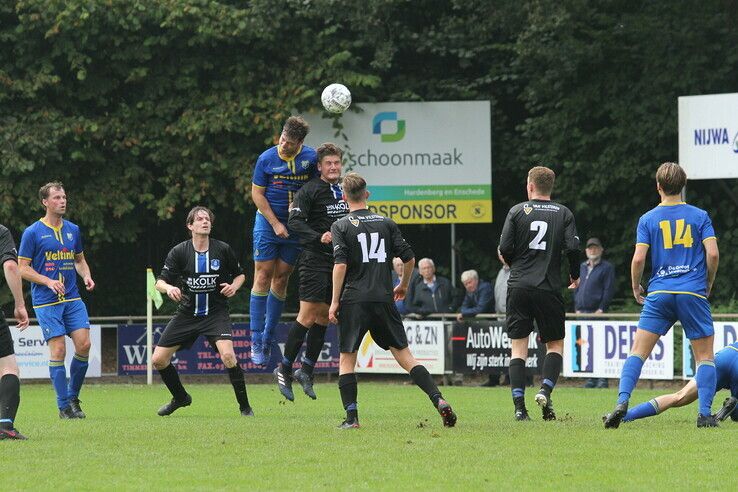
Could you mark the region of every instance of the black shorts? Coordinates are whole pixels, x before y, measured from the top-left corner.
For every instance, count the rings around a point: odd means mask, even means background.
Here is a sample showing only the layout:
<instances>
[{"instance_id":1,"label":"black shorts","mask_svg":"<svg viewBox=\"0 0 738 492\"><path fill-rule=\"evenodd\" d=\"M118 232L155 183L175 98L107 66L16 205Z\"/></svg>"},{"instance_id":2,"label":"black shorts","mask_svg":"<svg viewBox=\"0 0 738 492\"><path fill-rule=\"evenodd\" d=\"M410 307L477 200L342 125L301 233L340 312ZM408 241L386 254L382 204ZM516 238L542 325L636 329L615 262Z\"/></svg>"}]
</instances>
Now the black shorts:
<instances>
[{"instance_id":1,"label":"black shorts","mask_svg":"<svg viewBox=\"0 0 738 492\"><path fill-rule=\"evenodd\" d=\"M399 349L405 349L408 345L407 335L400 315L394 303L369 302L345 304L341 305L339 313L339 340L340 352L345 353L357 352L364 336L368 330L377 345L386 350L392 347Z\"/></svg>"},{"instance_id":2,"label":"black shorts","mask_svg":"<svg viewBox=\"0 0 738 492\"><path fill-rule=\"evenodd\" d=\"M228 311L222 311L200 317L179 313L176 314L167 325L158 342L157 345L163 347L172 347L179 346L183 349L189 349L200 335L206 337L211 346L215 349L215 342L219 340L232 340L232 326Z\"/></svg>"},{"instance_id":3,"label":"black shorts","mask_svg":"<svg viewBox=\"0 0 738 492\"><path fill-rule=\"evenodd\" d=\"M565 309L562 297L554 293L537 289L510 288L507 293L506 316L508 336L512 339L518 339L527 338L534 330L533 320L537 325L541 340L545 343L563 339L565 335Z\"/></svg>"},{"instance_id":4,"label":"black shorts","mask_svg":"<svg viewBox=\"0 0 738 492\"><path fill-rule=\"evenodd\" d=\"M7 323L4 318L0 314L0 358L2 358L14 354L14 350L13 341L8 324Z\"/></svg>"},{"instance_id":5,"label":"black shorts","mask_svg":"<svg viewBox=\"0 0 738 492\"><path fill-rule=\"evenodd\" d=\"M299 269L299 301L330 304L332 300L332 271L323 271L312 268L302 262Z\"/></svg>"}]
</instances>

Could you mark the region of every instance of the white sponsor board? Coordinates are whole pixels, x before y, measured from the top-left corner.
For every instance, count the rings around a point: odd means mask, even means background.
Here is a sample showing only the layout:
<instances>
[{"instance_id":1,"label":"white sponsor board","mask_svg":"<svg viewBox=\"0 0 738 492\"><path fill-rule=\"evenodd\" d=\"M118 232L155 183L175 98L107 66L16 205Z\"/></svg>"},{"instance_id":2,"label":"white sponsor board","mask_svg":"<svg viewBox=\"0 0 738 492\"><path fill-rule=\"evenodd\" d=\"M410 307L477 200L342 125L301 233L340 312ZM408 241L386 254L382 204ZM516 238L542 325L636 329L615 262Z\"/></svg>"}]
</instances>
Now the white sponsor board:
<instances>
[{"instance_id":1,"label":"white sponsor board","mask_svg":"<svg viewBox=\"0 0 738 492\"><path fill-rule=\"evenodd\" d=\"M738 341L738 323L734 322L713 322L714 330L715 330L713 347L715 352L717 352L726 346ZM691 379L695 374L695 363L692 350L689 341L682 331L682 376L684 380Z\"/></svg>"},{"instance_id":2,"label":"white sponsor board","mask_svg":"<svg viewBox=\"0 0 738 492\"><path fill-rule=\"evenodd\" d=\"M678 97L679 119L679 162L685 169L689 179L718 179L738 177L738 93Z\"/></svg>"},{"instance_id":3,"label":"white sponsor board","mask_svg":"<svg viewBox=\"0 0 738 492\"><path fill-rule=\"evenodd\" d=\"M403 321L408 340L408 346L418 362L426 367L430 373L439 375L444 374L445 366L445 332L444 321ZM357 354L357 366L356 371L362 373L405 373L406 371L399 366L390 352L384 350L377 345L368 332L363 339Z\"/></svg>"},{"instance_id":4,"label":"white sponsor board","mask_svg":"<svg viewBox=\"0 0 738 492\"><path fill-rule=\"evenodd\" d=\"M566 322L566 328L564 358L564 377L574 377L620 378L623 365L628 356L637 327L637 321L598 321L579 320ZM641 379L660 379L671 380L674 376L674 360L673 329L660 338L648 360L644 364L641 374Z\"/></svg>"},{"instance_id":5,"label":"white sponsor board","mask_svg":"<svg viewBox=\"0 0 738 492\"><path fill-rule=\"evenodd\" d=\"M40 326L31 326L22 332L11 326L11 332L14 344L15 353L18 363L21 379L42 379L49 378L49 350L47 342L43 338ZM101 325L90 325L90 332L91 347L89 357L89 365L86 377L101 377ZM73 342L69 337L65 337L66 343L66 355L65 364L68 369L75 352Z\"/></svg>"},{"instance_id":6,"label":"white sponsor board","mask_svg":"<svg viewBox=\"0 0 738 492\"><path fill-rule=\"evenodd\" d=\"M452 223L492 221L491 168L491 121L489 101L455 101L448 102L361 103L362 112L347 111L339 119L342 128L337 138L332 119L325 119L316 114L306 116L311 128L306 143L316 147L325 141L334 142L346 150L343 160L344 172L356 171L366 179L370 193L369 208L400 223Z\"/></svg>"}]
</instances>

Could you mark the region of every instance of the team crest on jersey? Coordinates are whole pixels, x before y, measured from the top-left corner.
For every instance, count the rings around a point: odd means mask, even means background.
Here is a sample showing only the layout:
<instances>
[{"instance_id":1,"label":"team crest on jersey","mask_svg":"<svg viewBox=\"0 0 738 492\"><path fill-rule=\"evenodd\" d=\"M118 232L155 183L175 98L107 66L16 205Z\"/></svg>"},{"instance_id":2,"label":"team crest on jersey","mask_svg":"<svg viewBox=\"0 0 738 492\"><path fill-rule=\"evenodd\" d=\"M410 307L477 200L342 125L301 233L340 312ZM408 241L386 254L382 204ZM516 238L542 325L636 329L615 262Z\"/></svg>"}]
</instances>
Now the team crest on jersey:
<instances>
[{"instance_id":1,"label":"team crest on jersey","mask_svg":"<svg viewBox=\"0 0 738 492\"><path fill-rule=\"evenodd\" d=\"M301 167L304 169L309 167L310 163L310 161L308 160L305 160L301 161Z\"/></svg>"},{"instance_id":2,"label":"team crest on jersey","mask_svg":"<svg viewBox=\"0 0 738 492\"><path fill-rule=\"evenodd\" d=\"M218 271L220 267L220 260L218 259L211 259L210 266L212 271Z\"/></svg>"},{"instance_id":3,"label":"team crest on jersey","mask_svg":"<svg viewBox=\"0 0 738 492\"><path fill-rule=\"evenodd\" d=\"M353 217L354 216L349 216L348 219L351 224L355 227L358 227L359 225L359 220Z\"/></svg>"},{"instance_id":4,"label":"team crest on jersey","mask_svg":"<svg viewBox=\"0 0 738 492\"><path fill-rule=\"evenodd\" d=\"M532 212L533 208L527 204L526 203L523 207L524 212L527 216L528 215Z\"/></svg>"},{"instance_id":5,"label":"team crest on jersey","mask_svg":"<svg viewBox=\"0 0 738 492\"><path fill-rule=\"evenodd\" d=\"M73 240L73 237L72 233L68 232L66 234L68 240L71 241Z\"/></svg>"}]
</instances>

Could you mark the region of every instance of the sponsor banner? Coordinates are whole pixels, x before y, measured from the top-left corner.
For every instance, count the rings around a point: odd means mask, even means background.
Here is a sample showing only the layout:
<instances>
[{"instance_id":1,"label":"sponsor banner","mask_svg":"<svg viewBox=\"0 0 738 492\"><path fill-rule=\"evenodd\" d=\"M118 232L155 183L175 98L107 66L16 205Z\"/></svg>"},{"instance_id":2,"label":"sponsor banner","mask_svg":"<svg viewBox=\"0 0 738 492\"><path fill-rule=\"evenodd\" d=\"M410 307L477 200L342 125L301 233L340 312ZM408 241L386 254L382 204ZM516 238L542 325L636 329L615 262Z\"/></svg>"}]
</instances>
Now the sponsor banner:
<instances>
[{"instance_id":1,"label":"sponsor banner","mask_svg":"<svg viewBox=\"0 0 738 492\"><path fill-rule=\"evenodd\" d=\"M443 321L403 321L408 340L408 345L415 358L426 367L430 374L443 375L445 370L445 327ZM356 372L365 373L383 373L387 374L406 373L404 369L399 366L390 352L384 350L376 344L368 331L364 337L358 351Z\"/></svg>"},{"instance_id":2,"label":"sponsor banner","mask_svg":"<svg viewBox=\"0 0 738 492\"><path fill-rule=\"evenodd\" d=\"M454 324L452 337L453 367L454 372L466 373L481 372L499 372L504 368L509 367L511 356L511 340L506 333L504 321L491 320L487 321L478 320ZM536 372L540 372L545 351L545 346L540 342L535 332L530 335L528 345L529 351L526 366Z\"/></svg>"},{"instance_id":3,"label":"sponsor banner","mask_svg":"<svg viewBox=\"0 0 738 492\"><path fill-rule=\"evenodd\" d=\"M738 323L734 322L713 322L715 332L714 337L714 352L717 352L726 346L738 341ZM682 376L685 380L693 378L695 374L695 362L690 343L682 331Z\"/></svg>"},{"instance_id":4,"label":"sponsor banner","mask_svg":"<svg viewBox=\"0 0 738 492\"><path fill-rule=\"evenodd\" d=\"M11 333L13 341L21 379L49 379L49 350L47 342L43 338L41 328L37 326L30 326L25 330L21 332L15 328L11 329ZM90 334L91 347L89 355L89 365L86 378L101 377L101 325L90 325ZM75 352L73 342L69 337L65 337L66 343L66 355L65 362L67 369Z\"/></svg>"},{"instance_id":5,"label":"sponsor banner","mask_svg":"<svg viewBox=\"0 0 738 492\"><path fill-rule=\"evenodd\" d=\"M575 377L620 378L622 367L628 356L637 327L637 321L594 321L578 320L566 322L566 328L564 358L564 377ZM643 367L640 379L674 379L674 362L673 329L660 338Z\"/></svg>"},{"instance_id":6,"label":"sponsor banner","mask_svg":"<svg viewBox=\"0 0 738 492\"><path fill-rule=\"evenodd\" d=\"M355 171L366 178L371 195L369 206L371 210L390 217L397 222L414 224L492 222L491 127L490 101L463 101L455 102L361 103L362 113L348 111L339 117L341 138L337 138L333 118L327 119L317 114L307 115L311 130L306 143L315 147L326 141L334 141L347 150L344 156L344 172Z\"/></svg>"},{"instance_id":7,"label":"sponsor banner","mask_svg":"<svg viewBox=\"0 0 738 492\"><path fill-rule=\"evenodd\" d=\"M118 325L118 375L145 375L147 366L146 333L146 325ZM269 363L265 366L257 366L251 362L250 353L251 346L249 325L245 323L233 323L233 338L234 350L241 366L250 373L271 373L280 361L291 323L279 323L275 328L275 342ZM204 337L199 337L190 349L177 351L171 362L181 374L223 374L225 368L216 351L211 347ZM315 372L336 372L338 368L339 352L336 326L328 325L324 347L315 366ZM153 327L153 344L156 345L166 325L156 323ZM298 368L305 348L304 344L293 367Z\"/></svg>"},{"instance_id":8,"label":"sponsor banner","mask_svg":"<svg viewBox=\"0 0 738 492\"><path fill-rule=\"evenodd\" d=\"M684 167L689 179L721 179L738 177L738 93L724 94L678 97L679 117L679 163Z\"/></svg>"}]
</instances>

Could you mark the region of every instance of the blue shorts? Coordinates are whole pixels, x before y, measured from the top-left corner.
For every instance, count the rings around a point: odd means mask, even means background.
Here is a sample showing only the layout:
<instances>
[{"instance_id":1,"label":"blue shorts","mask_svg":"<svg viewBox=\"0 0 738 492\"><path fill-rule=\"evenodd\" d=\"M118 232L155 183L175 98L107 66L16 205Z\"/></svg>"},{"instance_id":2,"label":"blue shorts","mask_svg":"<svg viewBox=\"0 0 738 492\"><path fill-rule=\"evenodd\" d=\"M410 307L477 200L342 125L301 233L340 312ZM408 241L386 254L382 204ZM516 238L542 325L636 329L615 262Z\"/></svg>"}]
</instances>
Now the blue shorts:
<instances>
[{"instance_id":1,"label":"blue shorts","mask_svg":"<svg viewBox=\"0 0 738 492\"><path fill-rule=\"evenodd\" d=\"M71 334L71 332L84 328L89 330L89 320L86 306L81 299L72 301L36 308L34 310L44 338L47 341L52 338Z\"/></svg>"},{"instance_id":2,"label":"blue shorts","mask_svg":"<svg viewBox=\"0 0 738 492\"><path fill-rule=\"evenodd\" d=\"M295 232L290 232L290 237L286 239L278 237L274 232L272 227L261 213L257 213L253 233L253 255L254 261L266 261L273 260L278 258L291 265L295 265L302 249L298 238Z\"/></svg>"},{"instance_id":3,"label":"blue shorts","mask_svg":"<svg viewBox=\"0 0 738 492\"><path fill-rule=\"evenodd\" d=\"M639 328L662 336L666 334L674 323L680 320L686 337L691 340L714 335L714 330L709 301L704 297L687 294L658 293L647 296L638 324Z\"/></svg>"}]
</instances>

